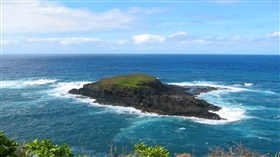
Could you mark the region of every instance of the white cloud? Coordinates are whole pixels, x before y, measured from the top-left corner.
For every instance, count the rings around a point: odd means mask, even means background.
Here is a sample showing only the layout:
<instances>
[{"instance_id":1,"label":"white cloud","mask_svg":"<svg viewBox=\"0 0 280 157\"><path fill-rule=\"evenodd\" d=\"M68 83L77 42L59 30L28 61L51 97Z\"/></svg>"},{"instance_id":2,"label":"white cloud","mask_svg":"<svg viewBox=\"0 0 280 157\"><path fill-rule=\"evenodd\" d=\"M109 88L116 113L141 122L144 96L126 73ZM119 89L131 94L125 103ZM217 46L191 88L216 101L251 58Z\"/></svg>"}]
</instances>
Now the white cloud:
<instances>
[{"instance_id":1,"label":"white cloud","mask_svg":"<svg viewBox=\"0 0 280 157\"><path fill-rule=\"evenodd\" d=\"M133 40L135 44L151 43L161 43L165 41L165 37L157 35L149 34L139 34L141 35L136 35L132 37Z\"/></svg>"},{"instance_id":2,"label":"white cloud","mask_svg":"<svg viewBox=\"0 0 280 157\"><path fill-rule=\"evenodd\" d=\"M1 44L3 45L7 45L12 43L16 41L8 40L0 40Z\"/></svg>"},{"instance_id":3,"label":"white cloud","mask_svg":"<svg viewBox=\"0 0 280 157\"><path fill-rule=\"evenodd\" d=\"M41 38L37 39L39 38L33 38L25 40L28 42L35 43L39 43L43 42L52 43L52 42L56 43L60 43L62 45L76 44L89 43L93 43L102 41L101 39L95 38L76 37L70 37L66 38Z\"/></svg>"},{"instance_id":4,"label":"white cloud","mask_svg":"<svg viewBox=\"0 0 280 157\"><path fill-rule=\"evenodd\" d=\"M212 2L224 4L229 4L234 3L243 2L239 0L215 0Z\"/></svg>"},{"instance_id":5,"label":"white cloud","mask_svg":"<svg viewBox=\"0 0 280 157\"><path fill-rule=\"evenodd\" d=\"M127 43L129 41L127 40L118 40L114 42L118 44L118 45L122 45Z\"/></svg>"},{"instance_id":6,"label":"white cloud","mask_svg":"<svg viewBox=\"0 0 280 157\"><path fill-rule=\"evenodd\" d=\"M231 40L235 41L239 41L243 38L239 35L234 35L231 39Z\"/></svg>"},{"instance_id":7,"label":"white cloud","mask_svg":"<svg viewBox=\"0 0 280 157\"><path fill-rule=\"evenodd\" d=\"M131 8L130 8L128 12L131 13L136 14L134 13L149 14L160 13L166 11L166 10L167 9L158 7L154 8L145 8L137 7L133 7Z\"/></svg>"},{"instance_id":8,"label":"white cloud","mask_svg":"<svg viewBox=\"0 0 280 157\"><path fill-rule=\"evenodd\" d=\"M181 44L194 45L200 45L212 43L209 41L204 40L206 39L195 39L193 40L185 40L180 42Z\"/></svg>"},{"instance_id":9,"label":"white cloud","mask_svg":"<svg viewBox=\"0 0 280 157\"><path fill-rule=\"evenodd\" d=\"M180 36L186 36L188 34L186 32L180 31L178 32L177 32L173 34L170 35L169 38L174 38Z\"/></svg>"},{"instance_id":10,"label":"white cloud","mask_svg":"<svg viewBox=\"0 0 280 157\"><path fill-rule=\"evenodd\" d=\"M131 37L130 39L122 37L121 39L115 38L114 40L110 39L102 39L90 37L57 37L35 38L37 37L29 38L7 38L2 41L2 45L10 45L4 47L8 47L11 45L19 49L28 48L37 46L39 50L42 46L49 47L55 49L63 48L63 50L68 50L73 49L80 50L78 49L94 50L99 49L105 50L120 49L124 50L133 49L142 49L149 50L147 49L163 50L172 49L177 50L181 50L192 47L193 48L214 47L218 48L222 46L225 48L237 48L236 46L245 48L249 45L254 45L263 47L274 46L279 46L278 42L275 42L274 38L269 37L279 37L279 32L274 32L257 37L253 38L248 37L241 35L236 34L236 35L224 37L220 36L201 36L193 35L184 36L186 32L178 32L167 36L152 34L139 34ZM40 43L38 44L31 44L33 43ZM174 38L170 38L171 35ZM56 46L61 45L63 46Z\"/></svg>"},{"instance_id":11,"label":"white cloud","mask_svg":"<svg viewBox=\"0 0 280 157\"><path fill-rule=\"evenodd\" d=\"M280 32L272 32L268 34L267 35L268 38L279 37L280 36Z\"/></svg>"},{"instance_id":12,"label":"white cloud","mask_svg":"<svg viewBox=\"0 0 280 157\"><path fill-rule=\"evenodd\" d=\"M32 33L61 32L84 31L95 31L116 29L123 28L128 28L133 25L136 19L135 15L126 11L121 10L116 8L103 12L96 13L85 9L74 9L67 7L61 5L57 3L46 2L40 1L36 1L32 2L3 2L3 15L3 33Z\"/></svg>"}]
</instances>

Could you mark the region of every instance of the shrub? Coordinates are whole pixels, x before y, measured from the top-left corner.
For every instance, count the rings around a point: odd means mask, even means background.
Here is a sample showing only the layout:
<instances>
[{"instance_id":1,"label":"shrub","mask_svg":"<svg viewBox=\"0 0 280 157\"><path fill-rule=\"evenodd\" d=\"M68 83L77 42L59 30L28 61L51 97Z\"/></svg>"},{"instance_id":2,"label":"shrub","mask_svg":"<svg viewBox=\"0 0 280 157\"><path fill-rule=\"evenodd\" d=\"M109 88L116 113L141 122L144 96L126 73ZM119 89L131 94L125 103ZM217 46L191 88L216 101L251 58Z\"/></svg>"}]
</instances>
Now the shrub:
<instances>
[{"instance_id":1,"label":"shrub","mask_svg":"<svg viewBox=\"0 0 280 157\"><path fill-rule=\"evenodd\" d=\"M50 141L46 139L40 141L40 140L37 139L31 142L28 142L24 147L24 148L26 151L26 155L30 156L34 155L38 157L68 157L73 156L73 155L70 150L68 146L69 145L64 144L60 146L59 145L55 145Z\"/></svg>"},{"instance_id":2,"label":"shrub","mask_svg":"<svg viewBox=\"0 0 280 157\"><path fill-rule=\"evenodd\" d=\"M219 147L211 148L210 149L210 154L209 152L208 157L268 157L268 154L262 154L259 152L255 150L251 150L245 147L241 144L236 144L236 145L229 147L225 150L225 149Z\"/></svg>"},{"instance_id":3,"label":"shrub","mask_svg":"<svg viewBox=\"0 0 280 157\"><path fill-rule=\"evenodd\" d=\"M0 157L13 157L17 156L15 154L16 148L17 150L18 143L17 143L13 140L8 139L4 134L4 132L2 131L0 131Z\"/></svg>"},{"instance_id":4,"label":"shrub","mask_svg":"<svg viewBox=\"0 0 280 157\"><path fill-rule=\"evenodd\" d=\"M149 146L142 142L142 143L134 145L135 154L133 155L136 157L168 157L169 155L169 151L163 147L161 146L155 145L157 146L151 147L153 146Z\"/></svg>"},{"instance_id":5,"label":"shrub","mask_svg":"<svg viewBox=\"0 0 280 157\"><path fill-rule=\"evenodd\" d=\"M185 153L181 154L177 154L176 157L193 157L189 154Z\"/></svg>"},{"instance_id":6,"label":"shrub","mask_svg":"<svg viewBox=\"0 0 280 157\"><path fill-rule=\"evenodd\" d=\"M104 156L105 157L132 157L133 153L134 152L131 152L127 151L127 147L118 147L115 145L111 144L110 146L109 144L110 149L109 153Z\"/></svg>"}]
</instances>

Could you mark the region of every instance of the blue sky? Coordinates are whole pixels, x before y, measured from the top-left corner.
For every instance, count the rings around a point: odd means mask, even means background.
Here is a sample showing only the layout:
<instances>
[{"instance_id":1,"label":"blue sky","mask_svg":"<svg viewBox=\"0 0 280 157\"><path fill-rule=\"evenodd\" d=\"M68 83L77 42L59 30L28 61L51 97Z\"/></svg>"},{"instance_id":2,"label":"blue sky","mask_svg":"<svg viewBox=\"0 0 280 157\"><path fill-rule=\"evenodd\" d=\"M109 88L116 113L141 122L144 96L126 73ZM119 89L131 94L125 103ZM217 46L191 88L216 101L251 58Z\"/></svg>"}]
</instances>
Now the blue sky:
<instances>
[{"instance_id":1,"label":"blue sky","mask_svg":"<svg viewBox=\"0 0 280 157\"><path fill-rule=\"evenodd\" d=\"M109 1L105 2L97 1L44 1L40 0L32 1L10 1L3 1L2 20L2 42L3 54L9 54L13 53L22 54L41 54L45 53L58 54L62 53L81 54L87 53L98 54L128 53L133 54L143 53L148 54L230 54L279 54L279 1L230 1L226 0L176 1Z\"/></svg>"}]
</instances>

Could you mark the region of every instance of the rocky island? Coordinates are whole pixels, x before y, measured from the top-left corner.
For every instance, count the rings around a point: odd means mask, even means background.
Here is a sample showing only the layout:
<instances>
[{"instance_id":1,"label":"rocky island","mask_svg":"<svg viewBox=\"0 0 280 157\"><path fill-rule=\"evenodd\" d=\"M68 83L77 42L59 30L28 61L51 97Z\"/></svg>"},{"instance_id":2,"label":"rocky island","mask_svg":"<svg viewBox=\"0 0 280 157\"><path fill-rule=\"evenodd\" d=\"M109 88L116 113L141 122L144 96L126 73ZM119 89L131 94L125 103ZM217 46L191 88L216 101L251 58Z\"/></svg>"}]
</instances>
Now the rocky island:
<instances>
[{"instance_id":1,"label":"rocky island","mask_svg":"<svg viewBox=\"0 0 280 157\"><path fill-rule=\"evenodd\" d=\"M133 107L140 110L144 112L156 113L162 115L183 116L190 117L194 117L217 120L223 119L218 115L210 111L217 111L221 109L220 107L214 105L202 100L196 98L195 95L202 92L206 92L217 89L211 87L209 88L206 87L202 89L200 87L196 91L194 87L193 93L186 92L186 89L182 87L173 85L163 84L155 77L143 74L132 74L130 75L117 76L109 78L105 78L93 83L85 84L82 88L78 89L73 89L68 92L74 94L81 95L89 97L96 99L96 102L101 104L108 105L120 106L129 107Z\"/></svg>"}]
</instances>

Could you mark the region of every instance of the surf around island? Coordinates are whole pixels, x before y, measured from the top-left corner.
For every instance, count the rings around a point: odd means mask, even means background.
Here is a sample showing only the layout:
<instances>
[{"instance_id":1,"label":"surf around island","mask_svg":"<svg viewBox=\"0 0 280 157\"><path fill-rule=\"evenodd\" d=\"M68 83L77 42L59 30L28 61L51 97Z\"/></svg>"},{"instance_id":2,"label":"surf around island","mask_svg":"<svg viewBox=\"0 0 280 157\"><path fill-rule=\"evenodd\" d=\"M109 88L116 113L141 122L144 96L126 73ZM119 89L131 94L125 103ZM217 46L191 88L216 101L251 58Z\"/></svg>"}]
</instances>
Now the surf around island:
<instances>
[{"instance_id":1,"label":"surf around island","mask_svg":"<svg viewBox=\"0 0 280 157\"><path fill-rule=\"evenodd\" d=\"M128 107L133 107L147 113L156 113L162 115L182 116L189 117L193 117L217 120L223 120L218 114L212 112L221 110L221 108L205 101L200 99L196 98L196 95L202 92L206 92L216 90L216 88L211 87L193 88L192 92L186 92L186 89L180 86L164 84L158 79L156 77L144 74L131 74L129 75L116 76L109 78L104 78L96 82L85 84L82 88L69 90L69 93L74 94L85 96L92 98L94 98L97 103L105 105L121 106Z\"/></svg>"}]
</instances>

